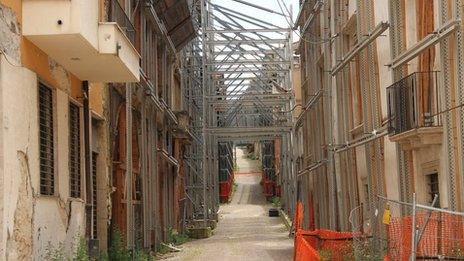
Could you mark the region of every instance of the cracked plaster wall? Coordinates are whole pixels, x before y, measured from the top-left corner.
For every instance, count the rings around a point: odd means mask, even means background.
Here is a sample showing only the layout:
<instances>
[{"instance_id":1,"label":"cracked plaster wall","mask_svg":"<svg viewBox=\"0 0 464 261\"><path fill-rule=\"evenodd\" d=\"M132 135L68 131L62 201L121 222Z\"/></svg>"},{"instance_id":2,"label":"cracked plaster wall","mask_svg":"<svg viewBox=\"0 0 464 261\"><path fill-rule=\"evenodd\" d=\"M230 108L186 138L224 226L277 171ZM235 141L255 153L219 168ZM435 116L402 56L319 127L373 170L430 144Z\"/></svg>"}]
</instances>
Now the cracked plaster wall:
<instances>
[{"instance_id":1,"label":"cracked plaster wall","mask_svg":"<svg viewBox=\"0 0 464 261\"><path fill-rule=\"evenodd\" d=\"M17 17L15 13L11 8L3 7L0 4L0 52L3 52L8 55L13 63L19 64L21 57L20 52L21 28Z\"/></svg>"},{"instance_id":2,"label":"cracked plaster wall","mask_svg":"<svg viewBox=\"0 0 464 261\"><path fill-rule=\"evenodd\" d=\"M69 195L68 162L68 101L70 96L78 100L81 95L80 88L81 82L39 49L25 39L21 42L20 5L14 2L0 0L0 48L1 52L0 57L0 200L0 260L41 260L46 253L49 244L56 246L63 244L65 252L71 253L79 235L85 235L85 203L81 200L70 200ZM56 161L58 192L55 197L39 197L39 170L37 82L38 77L55 90Z\"/></svg>"},{"instance_id":3,"label":"cracked plaster wall","mask_svg":"<svg viewBox=\"0 0 464 261\"><path fill-rule=\"evenodd\" d=\"M0 133L1 153L0 161L1 179L1 209L0 260L13 260L30 259L32 251L32 238L33 214L35 201L33 185L34 181L38 182L38 177L32 173L39 168L38 161L37 109L34 105L37 99L36 74L22 67L15 67L9 64L3 56L0 56L0 107L1 129Z\"/></svg>"}]
</instances>

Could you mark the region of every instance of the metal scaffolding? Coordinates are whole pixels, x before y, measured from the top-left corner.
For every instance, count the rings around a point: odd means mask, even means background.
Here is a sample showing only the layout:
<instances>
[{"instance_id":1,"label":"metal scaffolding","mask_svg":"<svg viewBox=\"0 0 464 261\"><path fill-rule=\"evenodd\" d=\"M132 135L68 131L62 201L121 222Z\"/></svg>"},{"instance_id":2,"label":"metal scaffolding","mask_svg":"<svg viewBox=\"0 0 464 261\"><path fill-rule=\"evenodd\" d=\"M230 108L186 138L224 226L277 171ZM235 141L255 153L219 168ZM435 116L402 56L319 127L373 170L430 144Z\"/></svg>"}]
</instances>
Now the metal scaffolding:
<instances>
[{"instance_id":1,"label":"metal scaffolding","mask_svg":"<svg viewBox=\"0 0 464 261\"><path fill-rule=\"evenodd\" d=\"M185 159L188 167L186 184L188 198L191 203L190 212L186 214L192 220L206 220L215 219L219 203L219 154L220 144L235 142L262 142L280 139L281 165L279 170L282 189L286 192L283 202L289 214L293 213L295 185L293 181L295 176L293 146L293 122L292 111L294 104L294 95L292 85L292 71L293 61L291 13L285 14L243 1L233 0L235 4L261 12L280 15L289 22L287 28L281 27L229 8L221 1L200 0L193 3L191 13L197 23L199 35L184 51L183 77L186 101L192 104L191 131L194 138L190 148L190 156Z\"/></svg>"}]
</instances>

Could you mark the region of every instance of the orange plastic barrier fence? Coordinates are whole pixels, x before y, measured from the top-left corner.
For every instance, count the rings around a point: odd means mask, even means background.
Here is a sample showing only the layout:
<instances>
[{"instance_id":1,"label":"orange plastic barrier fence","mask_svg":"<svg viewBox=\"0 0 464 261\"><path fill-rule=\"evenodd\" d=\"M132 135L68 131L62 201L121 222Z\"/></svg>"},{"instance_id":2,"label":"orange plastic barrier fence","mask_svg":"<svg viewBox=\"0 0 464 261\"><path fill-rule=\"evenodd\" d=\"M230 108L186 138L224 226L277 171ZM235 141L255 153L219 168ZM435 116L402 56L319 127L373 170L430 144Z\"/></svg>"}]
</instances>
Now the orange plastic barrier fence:
<instances>
[{"instance_id":1,"label":"orange plastic barrier fence","mask_svg":"<svg viewBox=\"0 0 464 261\"><path fill-rule=\"evenodd\" d=\"M320 230L308 231L300 230L299 234L303 237L308 244L315 249L324 250L330 253L332 260L343 260L344 256L349 254L352 250L352 245L353 233L349 232L340 232L322 229L318 229Z\"/></svg>"},{"instance_id":2,"label":"orange plastic barrier fence","mask_svg":"<svg viewBox=\"0 0 464 261\"><path fill-rule=\"evenodd\" d=\"M299 233L298 232L295 238L295 253L294 260L297 261L319 261L320 259L319 255L317 252L305 238Z\"/></svg>"},{"instance_id":3,"label":"orange plastic barrier fence","mask_svg":"<svg viewBox=\"0 0 464 261\"><path fill-rule=\"evenodd\" d=\"M345 254L348 254L352 249L352 245L353 233L349 232L339 232L323 229L308 231L301 229L301 225L303 217L303 207L300 201L297 205L294 222L296 232L295 241L295 246L294 261L303 261L320 260L320 256L316 250L328 250L331 254L331 260L343 260Z\"/></svg>"},{"instance_id":4,"label":"orange plastic barrier fence","mask_svg":"<svg viewBox=\"0 0 464 261\"><path fill-rule=\"evenodd\" d=\"M440 256L449 257L463 256L462 250L464 249L464 218L459 216L454 216L449 214L433 212L428 219L428 213L424 212L419 212L416 216L416 224L420 229L427 221L425 229L420 242L417 247L417 256L431 258ZM393 260L408 260L411 252L412 242L411 243L412 225L412 217L409 216L401 218L393 218L387 227L388 235L388 256Z\"/></svg>"}]
</instances>

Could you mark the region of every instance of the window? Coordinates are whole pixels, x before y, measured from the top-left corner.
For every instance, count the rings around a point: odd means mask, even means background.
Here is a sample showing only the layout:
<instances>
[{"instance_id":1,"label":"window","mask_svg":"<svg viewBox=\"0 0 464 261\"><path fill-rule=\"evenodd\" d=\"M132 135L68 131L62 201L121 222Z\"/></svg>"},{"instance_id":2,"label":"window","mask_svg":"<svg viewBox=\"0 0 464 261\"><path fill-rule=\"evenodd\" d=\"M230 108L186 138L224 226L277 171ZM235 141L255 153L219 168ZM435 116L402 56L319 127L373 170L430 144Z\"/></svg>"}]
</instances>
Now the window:
<instances>
[{"instance_id":1,"label":"window","mask_svg":"<svg viewBox=\"0 0 464 261\"><path fill-rule=\"evenodd\" d=\"M78 106L70 102L69 107L69 164L70 186L70 193L71 197L76 198L81 198L81 160L80 125L80 111Z\"/></svg>"},{"instance_id":2,"label":"window","mask_svg":"<svg viewBox=\"0 0 464 261\"><path fill-rule=\"evenodd\" d=\"M98 153L94 152L92 152L92 210L93 208L92 217L92 229L93 235L92 233L92 238L95 239L97 238L97 163Z\"/></svg>"},{"instance_id":3,"label":"window","mask_svg":"<svg viewBox=\"0 0 464 261\"><path fill-rule=\"evenodd\" d=\"M93 151L92 153L91 170L91 176L86 178L91 180L90 187L87 187L86 190L87 196L89 199L86 204L86 236L91 239L97 239L97 165L98 153Z\"/></svg>"},{"instance_id":4,"label":"window","mask_svg":"<svg viewBox=\"0 0 464 261\"><path fill-rule=\"evenodd\" d=\"M54 161L54 126L53 103L53 94L52 90L41 83L39 83L38 101L39 105L39 142L40 180L40 195L54 195L55 191Z\"/></svg>"},{"instance_id":5,"label":"window","mask_svg":"<svg viewBox=\"0 0 464 261\"><path fill-rule=\"evenodd\" d=\"M439 196L439 188L438 173L434 173L426 176L427 177L428 189L428 190L430 197L429 203L432 203L435 196L435 195ZM434 206L435 207L440 207L440 203L438 198L437 201Z\"/></svg>"}]
</instances>

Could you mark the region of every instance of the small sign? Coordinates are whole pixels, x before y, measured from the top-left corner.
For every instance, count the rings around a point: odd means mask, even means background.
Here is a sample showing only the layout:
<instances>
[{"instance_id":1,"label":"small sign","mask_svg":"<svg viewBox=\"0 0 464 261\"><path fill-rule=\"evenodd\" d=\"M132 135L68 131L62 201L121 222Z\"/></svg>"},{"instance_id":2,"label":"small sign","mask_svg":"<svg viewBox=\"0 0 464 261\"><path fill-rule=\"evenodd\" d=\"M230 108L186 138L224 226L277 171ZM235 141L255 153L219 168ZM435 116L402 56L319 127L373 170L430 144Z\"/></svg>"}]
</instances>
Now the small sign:
<instances>
[{"instance_id":1,"label":"small sign","mask_svg":"<svg viewBox=\"0 0 464 261\"><path fill-rule=\"evenodd\" d=\"M391 210L390 212L389 206L387 206L384 211L383 216L383 224L388 225L390 224L391 214Z\"/></svg>"}]
</instances>

